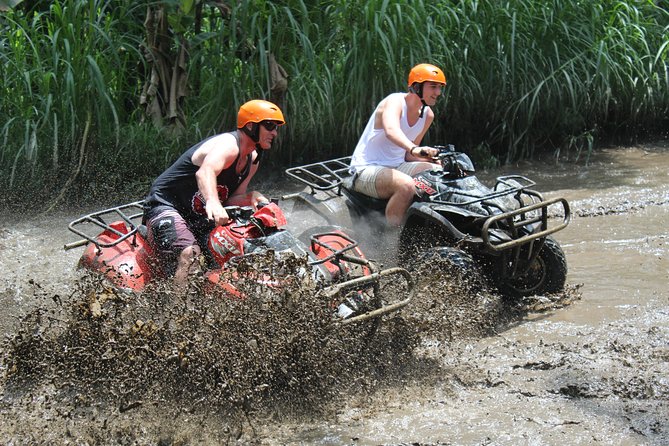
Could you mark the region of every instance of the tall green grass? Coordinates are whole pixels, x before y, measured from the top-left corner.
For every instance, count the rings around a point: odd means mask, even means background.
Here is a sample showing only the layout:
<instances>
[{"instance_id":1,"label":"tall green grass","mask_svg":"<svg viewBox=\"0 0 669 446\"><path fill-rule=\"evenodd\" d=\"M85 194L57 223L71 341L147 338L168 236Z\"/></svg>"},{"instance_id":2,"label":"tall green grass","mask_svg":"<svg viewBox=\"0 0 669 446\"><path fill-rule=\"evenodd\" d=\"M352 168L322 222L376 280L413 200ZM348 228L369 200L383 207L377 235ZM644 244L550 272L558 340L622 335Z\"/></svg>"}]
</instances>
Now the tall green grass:
<instances>
[{"instance_id":1,"label":"tall green grass","mask_svg":"<svg viewBox=\"0 0 669 446\"><path fill-rule=\"evenodd\" d=\"M0 187L10 191L40 185L47 190L69 178L154 176L186 147L204 136L233 128L238 105L252 98L270 98L271 79L268 55L272 54L288 74L289 82L282 104L288 123L268 161L283 165L350 154L375 104L390 92L406 90L407 72L415 63L430 62L443 67L449 82L436 111L437 118L427 137L428 143L453 143L483 159L504 163L545 153L574 158L586 157L596 145L616 141L632 141L654 134L666 135L669 124L669 12L662 2L597 0L578 2L563 0L452 1L388 0L310 2L299 0L233 2L226 13L203 2L197 30L192 26L191 15L179 15L179 32L170 37L188 42L189 93L183 103L187 129L180 137L143 121L138 99L146 74L143 21L148 7L167 5L170 15L179 10L183 0L150 1L56 0L30 11L21 7L0 16Z\"/></svg>"},{"instance_id":2,"label":"tall green grass","mask_svg":"<svg viewBox=\"0 0 669 446\"><path fill-rule=\"evenodd\" d=\"M114 4L112 8L109 2L91 0L75 2L51 1L47 10L30 14L7 14L2 17L2 36L0 40L0 74L3 80L1 89L0 112L3 137L0 160L3 171L9 170L9 175L3 178L3 187L22 188L46 178L52 181L61 172L72 172L94 162L97 157L107 157L109 153L95 153L102 141L112 152L122 150L121 139L122 127L127 122L120 114L125 112L122 103L135 101L136 92L128 82L140 59L137 36L129 31L122 35L119 19L138 12L131 9L118 8L124 3ZM91 130L85 141L83 140L87 126Z\"/></svg>"}]
</instances>

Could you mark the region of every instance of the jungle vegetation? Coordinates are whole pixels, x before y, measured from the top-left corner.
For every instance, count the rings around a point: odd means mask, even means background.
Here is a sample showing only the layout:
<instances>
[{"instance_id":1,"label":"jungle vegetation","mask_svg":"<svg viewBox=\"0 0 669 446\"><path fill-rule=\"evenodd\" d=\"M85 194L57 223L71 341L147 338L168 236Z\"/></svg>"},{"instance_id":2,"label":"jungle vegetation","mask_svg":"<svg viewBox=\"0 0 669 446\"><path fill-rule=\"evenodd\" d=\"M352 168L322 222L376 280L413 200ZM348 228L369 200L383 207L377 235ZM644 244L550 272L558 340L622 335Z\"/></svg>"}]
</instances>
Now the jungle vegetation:
<instances>
[{"instance_id":1,"label":"jungle vegetation","mask_svg":"<svg viewBox=\"0 0 669 446\"><path fill-rule=\"evenodd\" d=\"M185 149L205 136L234 128L237 108L246 100L264 97L282 106L288 123L266 162L278 168L350 154L376 102L392 91L405 91L408 71L415 63L430 62L443 67L449 82L435 111L437 118L425 141L432 144L452 143L470 153L478 163L501 164L547 154L559 161L584 161L596 146L613 143L630 143L653 137L666 138L669 127L669 3L665 0L516 0L494 1L470 0L240 0L0 0L0 185L6 198L37 192L55 201L85 185L139 184L142 188Z\"/></svg>"}]
</instances>

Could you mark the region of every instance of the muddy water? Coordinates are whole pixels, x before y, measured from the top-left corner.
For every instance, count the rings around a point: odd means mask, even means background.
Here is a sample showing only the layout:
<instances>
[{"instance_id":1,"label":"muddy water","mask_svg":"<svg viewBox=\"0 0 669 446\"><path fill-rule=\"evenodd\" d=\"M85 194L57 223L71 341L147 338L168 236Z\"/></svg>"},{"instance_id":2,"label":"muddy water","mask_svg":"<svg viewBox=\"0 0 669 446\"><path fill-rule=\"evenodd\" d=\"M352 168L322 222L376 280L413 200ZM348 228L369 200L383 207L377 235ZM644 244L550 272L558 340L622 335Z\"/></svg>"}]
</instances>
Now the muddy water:
<instances>
[{"instance_id":1,"label":"muddy water","mask_svg":"<svg viewBox=\"0 0 669 446\"><path fill-rule=\"evenodd\" d=\"M502 173L521 173L537 181L536 189L548 195L568 198L574 215L570 226L556 236L566 254L569 268L568 285L578 298L566 306L539 300L519 317L504 320L483 336L464 330L460 336L437 336L424 329L411 364L402 365L408 372L356 392L354 385L327 403L328 410L297 419L279 411L246 420L233 433L205 436L201 432L216 431L217 417L182 415L177 426L136 409L134 415L114 413L105 419L117 422L116 437L107 439L109 444L116 443L122 430L138 444L220 444L223 437L228 443L354 445L401 444L554 444L669 445L669 162L669 145L665 142L643 147L607 149L594 154L587 164L553 166L531 162L480 175L486 179ZM48 306L71 293L77 276L73 271L79 252L62 252L62 244L73 240L64 228L79 212L48 217L0 215L0 323L4 334L10 336L21 327L17 319L37 306ZM79 437L67 422L58 425L59 432L40 419L40 394L13 402L5 394L0 425L0 442L24 443L27 437L38 442L92 444L105 436ZM89 418L80 417L77 422L99 430L102 419L95 408ZM27 400L33 401L35 415L23 417L20 404L28 407ZM420 324L422 319L408 310L407 321Z\"/></svg>"},{"instance_id":2,"label":"muddy water","mask_svg":"<svg viewBox=\"0 0 669 446\"><path fill-rule=\"evenodd\" d=\"M445 365L443 379L426 384L392 388L354 404L342 405L337 418L320 428L310 424L292 435L286 431L280 441L290 444L432 444L669 444L669 183L669 148L666 143L645 147L603 150L595 155L586 166L550 166L522 165L480 175L489 179L500 173L522 173L537 181L537 189L549 196L563 196L569 200L574 216L570 226L556 236L566 253L569 266L568 283L579 288L581 299L562 308L528 314L523 320L487 338L457 340L447 345L426 340L423 353L440 357Z\"/></svg>"}]
</instances>

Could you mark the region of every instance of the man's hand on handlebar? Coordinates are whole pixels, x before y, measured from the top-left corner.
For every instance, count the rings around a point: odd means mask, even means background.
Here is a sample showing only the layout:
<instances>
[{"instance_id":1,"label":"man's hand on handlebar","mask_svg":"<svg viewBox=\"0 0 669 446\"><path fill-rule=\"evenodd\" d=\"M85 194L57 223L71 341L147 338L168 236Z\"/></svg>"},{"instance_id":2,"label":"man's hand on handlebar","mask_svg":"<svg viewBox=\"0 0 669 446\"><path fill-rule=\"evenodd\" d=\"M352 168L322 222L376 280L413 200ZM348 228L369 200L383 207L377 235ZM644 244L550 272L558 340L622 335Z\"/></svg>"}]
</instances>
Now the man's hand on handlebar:
<instances>
[{"instance_id":1,"label":"man's hand on handlebar","mask_svg":"<svg viewBox=\"0 0 669 446\"><path fill-rule=\"evenodd\" d=\"M455 153L455 148L453 144L449 144L445 146L440 145L433 147L437 150L437 154L432 157L435 163L441 164L444 159L449 157L450 155Z\"/></svg>"},{"instance_id":2,"label":"man's hand on handlebar","mask_svg":"<svg viewBox=\"0 0 669 446\"><path fill-rule=\"evenodd\" d=\"M257 210L258 209L270 203L270 200L264 196L264 195L257 191L253 191L250 195L250 202L252 207Z\"/></svg>"},{"instance_id":3,"label":"man's hand on handlebar","mask_svg":"<svg viewBox=\"0 0 669 446\"><path fill-rule=\"evenodd\" d=\"M434 158L439 154L439 150L433 147L427 146L416 146L411 149L410 153L415 157L422 158Z\"/></svg>"},{"instance_id":4,"label":"man's hand on handlebar","mask_svg":"<svg viewBox=\"0 0 669 446\"><path fill-rule=\"evenodd\" d=\"M206 210L208 219L213 221L217 225L225 225L230 222L230 218L228 214L224 208L218 200L209 200L206 205Z\"/></svg>"},{"instance_id":5,"label":"man's hand on handlebar","mask_svg":"<svg viewBox=\"0 0 669 446\"><path fill-rule=\"evenodd\" d=\"M239 205L232 205L224 206L218 201L211 200L206 204L207 217L217 225L225 226L237 219L247 219L257 210L269 204L272 201L259 192L254 191L246 195L244 202L249 204Z\"/></svg>"}]
</instances>

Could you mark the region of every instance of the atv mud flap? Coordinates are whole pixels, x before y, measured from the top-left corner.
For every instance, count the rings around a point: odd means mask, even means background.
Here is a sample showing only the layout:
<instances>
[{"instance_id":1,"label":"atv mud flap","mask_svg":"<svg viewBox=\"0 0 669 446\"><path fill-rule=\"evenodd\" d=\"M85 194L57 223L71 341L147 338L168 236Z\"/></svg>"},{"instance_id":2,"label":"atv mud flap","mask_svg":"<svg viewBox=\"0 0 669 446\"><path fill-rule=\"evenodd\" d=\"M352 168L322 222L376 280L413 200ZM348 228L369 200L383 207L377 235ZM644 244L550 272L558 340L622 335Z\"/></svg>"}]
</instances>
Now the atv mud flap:
<instances>
[{"instance_id":1,"label":"atv mud flap","mask_svg":"<svg viewBox=\"0 0 669 446\"><path fill-rule=\"evenodd\" d=\"M397 311L407 305L413 298L415 284L409 272L403 268L399 267L395 267L372 273L366 276L360 277L329 286L323 290L326 295L332 298L343 292L352 290L364 285L378 283L382 278L395 275L401 276L407 281L408 294L405 299L391 304L381 306L381 307L350 318L339 321L338 324L345 325L359 322L378 317Z\"/></svg>"},{"instance_id":2,"label":"atv mud flap","mask_svg":"<svg viewBox=\"0 0 669 446\"><path fill-rule=\"evenodd\" d=\"M548 236L565 228L569 223L571 216L568 202L563 198L554 198L523 207L519 209L490 217L484 222L481 237L486 248L495 251L502 251L523 245L531 241ZM491 226L498 222L503 222L506 230L512 240L503 242L495 243L491 242ZM555 204L562 204L563 212L563 220L561 223L549 228L548 225L548 207ZM538 223L540 224L540 230L531 233L522 235L520 231L523 228Z\"/></svg>"}]
</instances>

